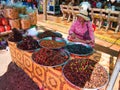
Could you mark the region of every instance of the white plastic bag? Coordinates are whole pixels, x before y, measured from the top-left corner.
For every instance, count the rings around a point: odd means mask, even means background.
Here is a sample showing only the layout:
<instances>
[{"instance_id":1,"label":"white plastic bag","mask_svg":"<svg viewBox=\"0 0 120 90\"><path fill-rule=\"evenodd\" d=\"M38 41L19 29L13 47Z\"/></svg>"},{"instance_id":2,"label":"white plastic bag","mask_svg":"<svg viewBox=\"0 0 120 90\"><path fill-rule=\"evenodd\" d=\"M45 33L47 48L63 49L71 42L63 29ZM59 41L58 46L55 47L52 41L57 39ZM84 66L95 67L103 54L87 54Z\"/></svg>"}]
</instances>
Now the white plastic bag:
<instances>
[{"instance_id":1,"label":"white plastic bag","mask_svg":"<svg viewBox=\"0 0 120 90\"><path fill-rule=\"evenodd\" d=\"M35 27L28 29L26 34L32 36L37 36L38 33Z\"/></svg>"}]
</instances>

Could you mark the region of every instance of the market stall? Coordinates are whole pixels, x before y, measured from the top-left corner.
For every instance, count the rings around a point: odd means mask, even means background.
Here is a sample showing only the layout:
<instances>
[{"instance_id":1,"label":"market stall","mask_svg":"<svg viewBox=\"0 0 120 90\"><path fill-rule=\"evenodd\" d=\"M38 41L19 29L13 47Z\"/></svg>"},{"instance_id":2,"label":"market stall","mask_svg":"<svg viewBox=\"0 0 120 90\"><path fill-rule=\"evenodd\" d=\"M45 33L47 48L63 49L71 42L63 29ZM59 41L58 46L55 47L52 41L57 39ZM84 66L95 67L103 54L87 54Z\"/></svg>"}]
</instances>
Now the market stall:
<instances>
[{"instance_id":1,"label":"market stall","mask_svg":"<svg viewBox=\"0 0 120 90\"><path fill-rule=\"evenodd\" d=\"M50 63L41 62L41 61L45 59L43 58L47 56L48 56L49 58L49 54L46 53L51 52L51 50L50 51L45 49L45 48L42 47L48 47L43 44L42 44L45 39L46 41L46 38L41 40L42 48L36 52L34 52L30 50L21 50L25 48L21 48L17 46L20 45L16 42L13 42L9 40L8 39L9 48L10 46L10 51L13 62L14 62L25 71L40 88L44 88L44 90L80 90L82 89L77 86L73 84L72 84L67 80L65 78L63 74L63 66L68 62L61 63L63 64L54 65L54 62L52 62L50 66L48 64ZM66 59L66 57L70 57L72 59L79 58L80 60L80 58L85 59L85 58L89 60L89 59L93 59L93 57L95 57L96 53L95 55L93 51L92 53L88 52L91 53L87 55L85 54L80 54L80 56L73 55L71 54L70 56L66 54L60 54L63 55ZM44 52L45 56L43 57L39 56L43 54L38 54L38 52ZM103 90L105 89L106 85L104 82L105 85L101 86L103 87L98 87L101 88ZM58 40L60 42L61 42L60 35L59 38L55 39ZM68 50L71 45L75 46L73 44L73 43L71 44L69 44L68 48ZM59 55L58 51L56 52L55 50L56 55ZM56 47L52 47L52 44L51 47L49 46L49 48L56 48ZM53 40L55 38L49 38ZM38 56L41 57L41 58L38 59ZM52 59L47 58L50 60ZM59 47L59 46L57 47L58 49ZM71 50L70 48L69 52ZM76 52L78 52L77 49ZM45 61L47 62L49 60ZM63 43L62 45L64 46ZM55 58L54 55L53 57ZM46 65L43 64L45 63ZM108 79L107 75L106 76ZM45 35L44 37L46 37ZM47 39L49 39L48 37ZM53 43L49 43L51 44ZM77 43L76 45L78 45ZM63 49L62 51L64 51ZM72 53L74 53L73 51ZM59 58L61 58L60 56ZM42 57L43 59L41 59ZM57 60L56 58L55 60ZM72 61L74 60L70 60ZM41 51L42 50L44 51ZM50 54L51 55L52 53Z\"/></svg>"},{"instance_id":2,"label":"market stall","mask_svg":"<svg viewBox=\"0 0 120 90\"><path fill-rule=\"evenodd\" d=\"M2 47L6 48L7 44L5 43L4 45L4 42L6 42L6 36L7 36L11 33L13 28L15 28L23 31L27 31L27 30L32 28L35 27L36 27L37 21L37 13L36 9L29 8L26 6L22 4L24 3L20 2L12 3L8 2L10 3L0 3L0 48Z\"/></svg>"},{"instance_id":3,"label":"market stall","mask_svg":"<svg viewBox=\"0 0 120 90\"><path fill-rule=\"evenodd\" d=\"M68 90L66 89L72 90L76 90L76 88L68 84L64 79L62 75L61 70L56 70L58 69L48 67L48 68L43 67L38 64L36 64L36 63L32 61L31 57L32 53L28 53L28 52L17 49L16 44L12 42L9 42L9 45L12 58L13 62L14 62L26 72L30 77L31 79L32 77L32 80L36 82L39 87L42 88L42 87L46 90Z\"/></svg>"}]
</instances>

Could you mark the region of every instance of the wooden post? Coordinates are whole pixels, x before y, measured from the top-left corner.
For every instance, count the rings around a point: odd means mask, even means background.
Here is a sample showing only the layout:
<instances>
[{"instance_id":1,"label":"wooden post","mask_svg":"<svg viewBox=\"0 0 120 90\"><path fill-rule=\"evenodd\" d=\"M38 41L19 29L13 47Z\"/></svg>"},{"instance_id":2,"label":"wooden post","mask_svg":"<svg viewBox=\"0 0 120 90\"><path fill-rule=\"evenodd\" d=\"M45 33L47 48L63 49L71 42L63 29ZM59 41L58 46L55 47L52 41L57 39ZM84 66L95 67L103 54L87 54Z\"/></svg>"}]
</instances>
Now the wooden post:
<instances>
[{"instance_id":1,"label":"wooden post","mask_svg":"<svg viewBox=\"0 0 120 90\"><path fill-rule=\"evenodd\" d=\"M120 50L118 56L113 72L112 75L108 84L108 86L106 90L113 90L113 87L117 78L120 71Z\"/></svg>"},{"instance_id":2,"label":"wooden post","mask_svg":"<svg viewBox=\"0 0 120 90\"><path fill-rule=\"evenodd\" d=\"M120 25L120 12L119 12L117 24L117 26L115 30L115 34L116 33L119 31Z\"/></svg>"},{"instance_id":3,"label":"wooden post","mask_svg":"<svg viewBox=\"0 0 120 90\"><path fill-rule=\"evenodd\" d=\"M43 14L44 20L47 20L47 0L43 0Z\"/></svg>"}]
</instances>

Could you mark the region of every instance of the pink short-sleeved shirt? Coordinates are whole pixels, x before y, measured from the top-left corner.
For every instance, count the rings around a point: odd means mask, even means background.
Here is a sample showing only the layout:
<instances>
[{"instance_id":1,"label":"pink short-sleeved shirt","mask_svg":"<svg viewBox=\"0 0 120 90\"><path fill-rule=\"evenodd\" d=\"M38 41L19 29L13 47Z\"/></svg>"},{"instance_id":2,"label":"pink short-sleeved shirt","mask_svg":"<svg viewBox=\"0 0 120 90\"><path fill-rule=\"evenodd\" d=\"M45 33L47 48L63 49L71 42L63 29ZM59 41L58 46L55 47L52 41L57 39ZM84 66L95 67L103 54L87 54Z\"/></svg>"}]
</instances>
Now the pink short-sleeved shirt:
<instances>
[{"instance_id":1,"label":"pink short-sleeved shirt","mask_svg":"<svg viewBox=\"0 0 120 90\"><path fill-rule=\"evenodd\" d=\"M78 20L76 20L72 25L70 28L69 33L69 35L73 33L75 33L78 38L84 40L84 38L83 38L87 30L89 31L89 35L92 41L94 42L94 31L92 27L92 23L89 21L85 22L83 26L82 25L80 21ZM69 37L68 38L69 40Z\"/></svg>"}]
</instances>

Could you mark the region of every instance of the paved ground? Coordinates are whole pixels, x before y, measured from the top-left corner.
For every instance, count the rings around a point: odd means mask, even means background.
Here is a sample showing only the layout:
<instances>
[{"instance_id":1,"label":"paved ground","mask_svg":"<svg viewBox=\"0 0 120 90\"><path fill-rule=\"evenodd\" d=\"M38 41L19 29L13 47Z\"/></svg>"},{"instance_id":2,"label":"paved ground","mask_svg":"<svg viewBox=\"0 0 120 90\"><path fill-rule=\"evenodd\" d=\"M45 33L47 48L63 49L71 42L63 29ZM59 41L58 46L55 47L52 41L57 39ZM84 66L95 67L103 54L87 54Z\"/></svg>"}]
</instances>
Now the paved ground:
<instances>
[{"instance_id":1,"label":"paved ground","mask_svg":"<svg viewBox=\"0 0 120 90\"><path fill-rule=\"evenodd\" d=\"M11 61L11 59L9 51L4 50L0 50L0 76L2 76L7 70L7 68L9 64Z\"/></svg>"}]
</instances>

